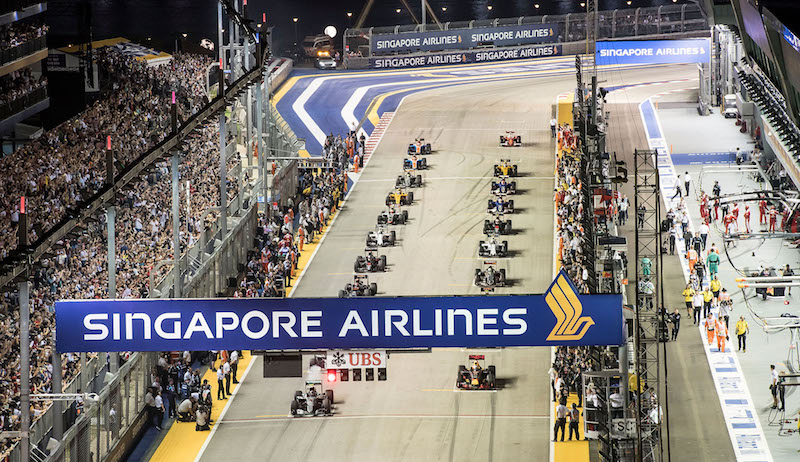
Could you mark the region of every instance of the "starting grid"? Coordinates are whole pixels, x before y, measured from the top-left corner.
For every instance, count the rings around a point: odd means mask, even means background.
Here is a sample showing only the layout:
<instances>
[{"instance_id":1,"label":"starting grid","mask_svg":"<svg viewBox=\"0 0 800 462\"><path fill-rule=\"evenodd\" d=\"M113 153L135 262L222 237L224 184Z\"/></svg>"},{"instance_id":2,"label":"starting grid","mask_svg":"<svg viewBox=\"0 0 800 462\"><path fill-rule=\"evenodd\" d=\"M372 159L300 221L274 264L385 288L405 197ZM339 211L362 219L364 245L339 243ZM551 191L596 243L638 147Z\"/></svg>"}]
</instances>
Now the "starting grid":
<instances>
[{"instance_id":1,"label":"starting grid","mask_svg":"<svg viewBox=\"0 0 800 462\"><path fill-rule=\"evenodd\" d=\"M721 353L716 345L708 345L705 336L704 327L701 323L697 328L702 341L725 421L737 460L744 462L769 462L773 460L743 373L736 354L731 347ZM661 193L667 208L676 207L678 203L670 198L677 184L677 175L662 128L651 100L647 99L639 105L640 113L650 149L656 151ZM679 256L686 252L686 244L680 234L677 239ZM685 259L679 258L685 279L689 281L689 270ZM695 229L690 218L689 228L693 233ZM708 285L707 274L702 284ZM717 316L717 308L712 308L713 314Z\"/></svg>"}]
</instances>

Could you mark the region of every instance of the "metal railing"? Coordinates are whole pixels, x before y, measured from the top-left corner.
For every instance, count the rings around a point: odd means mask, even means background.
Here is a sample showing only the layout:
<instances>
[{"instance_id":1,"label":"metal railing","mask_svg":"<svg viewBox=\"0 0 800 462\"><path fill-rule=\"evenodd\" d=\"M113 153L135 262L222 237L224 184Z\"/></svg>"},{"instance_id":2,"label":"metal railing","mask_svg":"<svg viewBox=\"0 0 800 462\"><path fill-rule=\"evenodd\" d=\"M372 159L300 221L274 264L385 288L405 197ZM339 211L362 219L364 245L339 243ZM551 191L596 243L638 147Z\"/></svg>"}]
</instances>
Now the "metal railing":
<instances>
[{"instance_id":1,"label":"metal railing","mask_svg":"<svg viewBox=\"0 0 800 462\"><path fill-rule=\"evenodd\" d=\"M0 106L0 121L7 119L20 112L44 100L48 97L47 88L45 85L44 87L38 88L22 96Z\"/></svg>"},{"instance_id":2,"label":"metal railing","mask_svg":"<svg viewBox=\"0 0 800 462\"><path fill-rule=\"evenodd\" d=\"M31 39L16 46L7 48L0 50L0 66L31 55L39 51L47 49L46 40L46 36L43 36Z\"/></svg>"}]
</instances>

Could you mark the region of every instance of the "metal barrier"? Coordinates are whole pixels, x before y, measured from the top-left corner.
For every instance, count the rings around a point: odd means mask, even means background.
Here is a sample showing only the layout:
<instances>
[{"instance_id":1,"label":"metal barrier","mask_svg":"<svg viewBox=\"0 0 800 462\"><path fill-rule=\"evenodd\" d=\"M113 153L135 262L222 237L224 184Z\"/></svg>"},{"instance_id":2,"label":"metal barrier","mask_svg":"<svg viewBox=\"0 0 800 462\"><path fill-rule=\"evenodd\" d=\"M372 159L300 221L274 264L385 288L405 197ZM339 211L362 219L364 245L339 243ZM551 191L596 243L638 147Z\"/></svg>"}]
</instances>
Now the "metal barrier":
<instances>
[{"instance_id":1,"label":"metal barrier","mask_svg":"<svg viewBox=\"0 0 800 462\"><path fill-rule=\"evenodd\" d=\"M708 28L707 20L702 10L696 4L684 4L630 9L619 9L598 12L598 39L615 39L619 38L704 31ZM508 25L516 25L546 23L558 25L559 35L555 43L581 42L586 40L586 13L571 13L563 15L524 16L515 18L504 18L443 23L443 30L470 29ZM420 25L397 25L399 26L376 27L365 29L347 29L343 35L345 54L345 68L363 68L367 66L366 58L371 57L370 45L374 36L407 32L421 32ZM428 26L428 31L436 30L433 26Z\"/></svg>"},{"instance_id":2,"label":"metal barrier","mask_svg":"<svg viewBox=\"0 0 800 462\"><path fill-rule=\"evenodd\" d=\"M25 57L32 55L37 52L47 49L46 40L46 36L44 36L34 38L15 46L0 50L0 66L4 65Z\"/></svg>"}]
</instances>

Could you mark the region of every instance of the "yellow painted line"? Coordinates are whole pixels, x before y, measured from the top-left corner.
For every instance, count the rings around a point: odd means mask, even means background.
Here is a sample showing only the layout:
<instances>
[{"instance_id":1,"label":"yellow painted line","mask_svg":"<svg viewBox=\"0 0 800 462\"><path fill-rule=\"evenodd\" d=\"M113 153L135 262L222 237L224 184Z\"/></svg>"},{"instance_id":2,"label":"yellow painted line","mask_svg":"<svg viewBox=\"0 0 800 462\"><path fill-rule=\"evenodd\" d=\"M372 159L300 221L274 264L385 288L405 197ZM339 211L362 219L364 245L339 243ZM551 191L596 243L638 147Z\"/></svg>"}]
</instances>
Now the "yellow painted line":
<instances>
[{"instance_id":1,"label":"yellow painted line","mask_svg":"<svg viewBox=\"0 0 800 462\"><path fill-rule=\"evenodd\" d=\"M193 462L210 435L210 431L195 431L195 424L190 422L185 423L175 421L151 458L149 462ZM228 400L217 400L217 384L216 373L209 369L202 378L208 380L212 387L211 394L214 399L212 409L211 419L213 420L212 427L218 423L217 419ZM238 373L240 380L253 357L249 352L245 351L239 361ZM231 391L241 385L231 383ZM221 364L217 360L217 365Z\"/></svg>"},{"instance_id":2,"label":"yellow painted line","mask_svg":"<svg viewBox=\"0 0 800 462\"><path fill-rule=\"evenodd\" d=\"M583 439L583 430L584 426L583 419L585 419L582 407L577 407L581 413L581 420L578 426L578 431L579 435L578 440L568 441L569 433L569 418L565 427L566 433L564 442L560 441L561 436L559 433L559 441L554 443L554 462L587 462L590 460L589 451L589 442ZM577 394L570 393L567 404L568 409L571 409L573 403L577 404ZM557 403L552 403L553 407L557 407Z\"/></svg>"}]
</instances>

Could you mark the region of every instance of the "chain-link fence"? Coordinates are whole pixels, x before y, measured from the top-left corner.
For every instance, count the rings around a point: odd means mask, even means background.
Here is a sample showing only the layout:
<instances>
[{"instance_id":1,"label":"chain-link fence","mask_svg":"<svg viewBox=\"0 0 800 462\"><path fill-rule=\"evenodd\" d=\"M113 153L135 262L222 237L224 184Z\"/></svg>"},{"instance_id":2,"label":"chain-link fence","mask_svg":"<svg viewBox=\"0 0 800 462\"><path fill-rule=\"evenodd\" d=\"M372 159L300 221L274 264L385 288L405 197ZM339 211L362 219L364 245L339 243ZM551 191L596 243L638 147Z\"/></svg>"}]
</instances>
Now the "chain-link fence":
<instances>
[{"instance_id":1,"label":"chain-link fence","mask_svg":"<svg viewBox=\"0 0 800 462\"><path fill-rule=\"evenodd\" d=\"M618 9L598 12L598 39L612 39L702 31L708 29L708 22L702 10L696 4L685 4L631 9ZM516 25L545 24L554 24L558 26L558 37L555 42L564 44L586 40L586 13L571 13L564 15L523 16L522 17L450 22L442 23L442 29L447 30L470 29ZM421 32L421 25L398 25L391 26L356 29L347 29L343 35L345 54L345 66L349 68L363 68L368 66L367 58L372 57L371 44L374 38L383 34L397 34L405 32ZM437 25L427 25L427 31L439 30Z\"/></svg>"}]
</instances>

